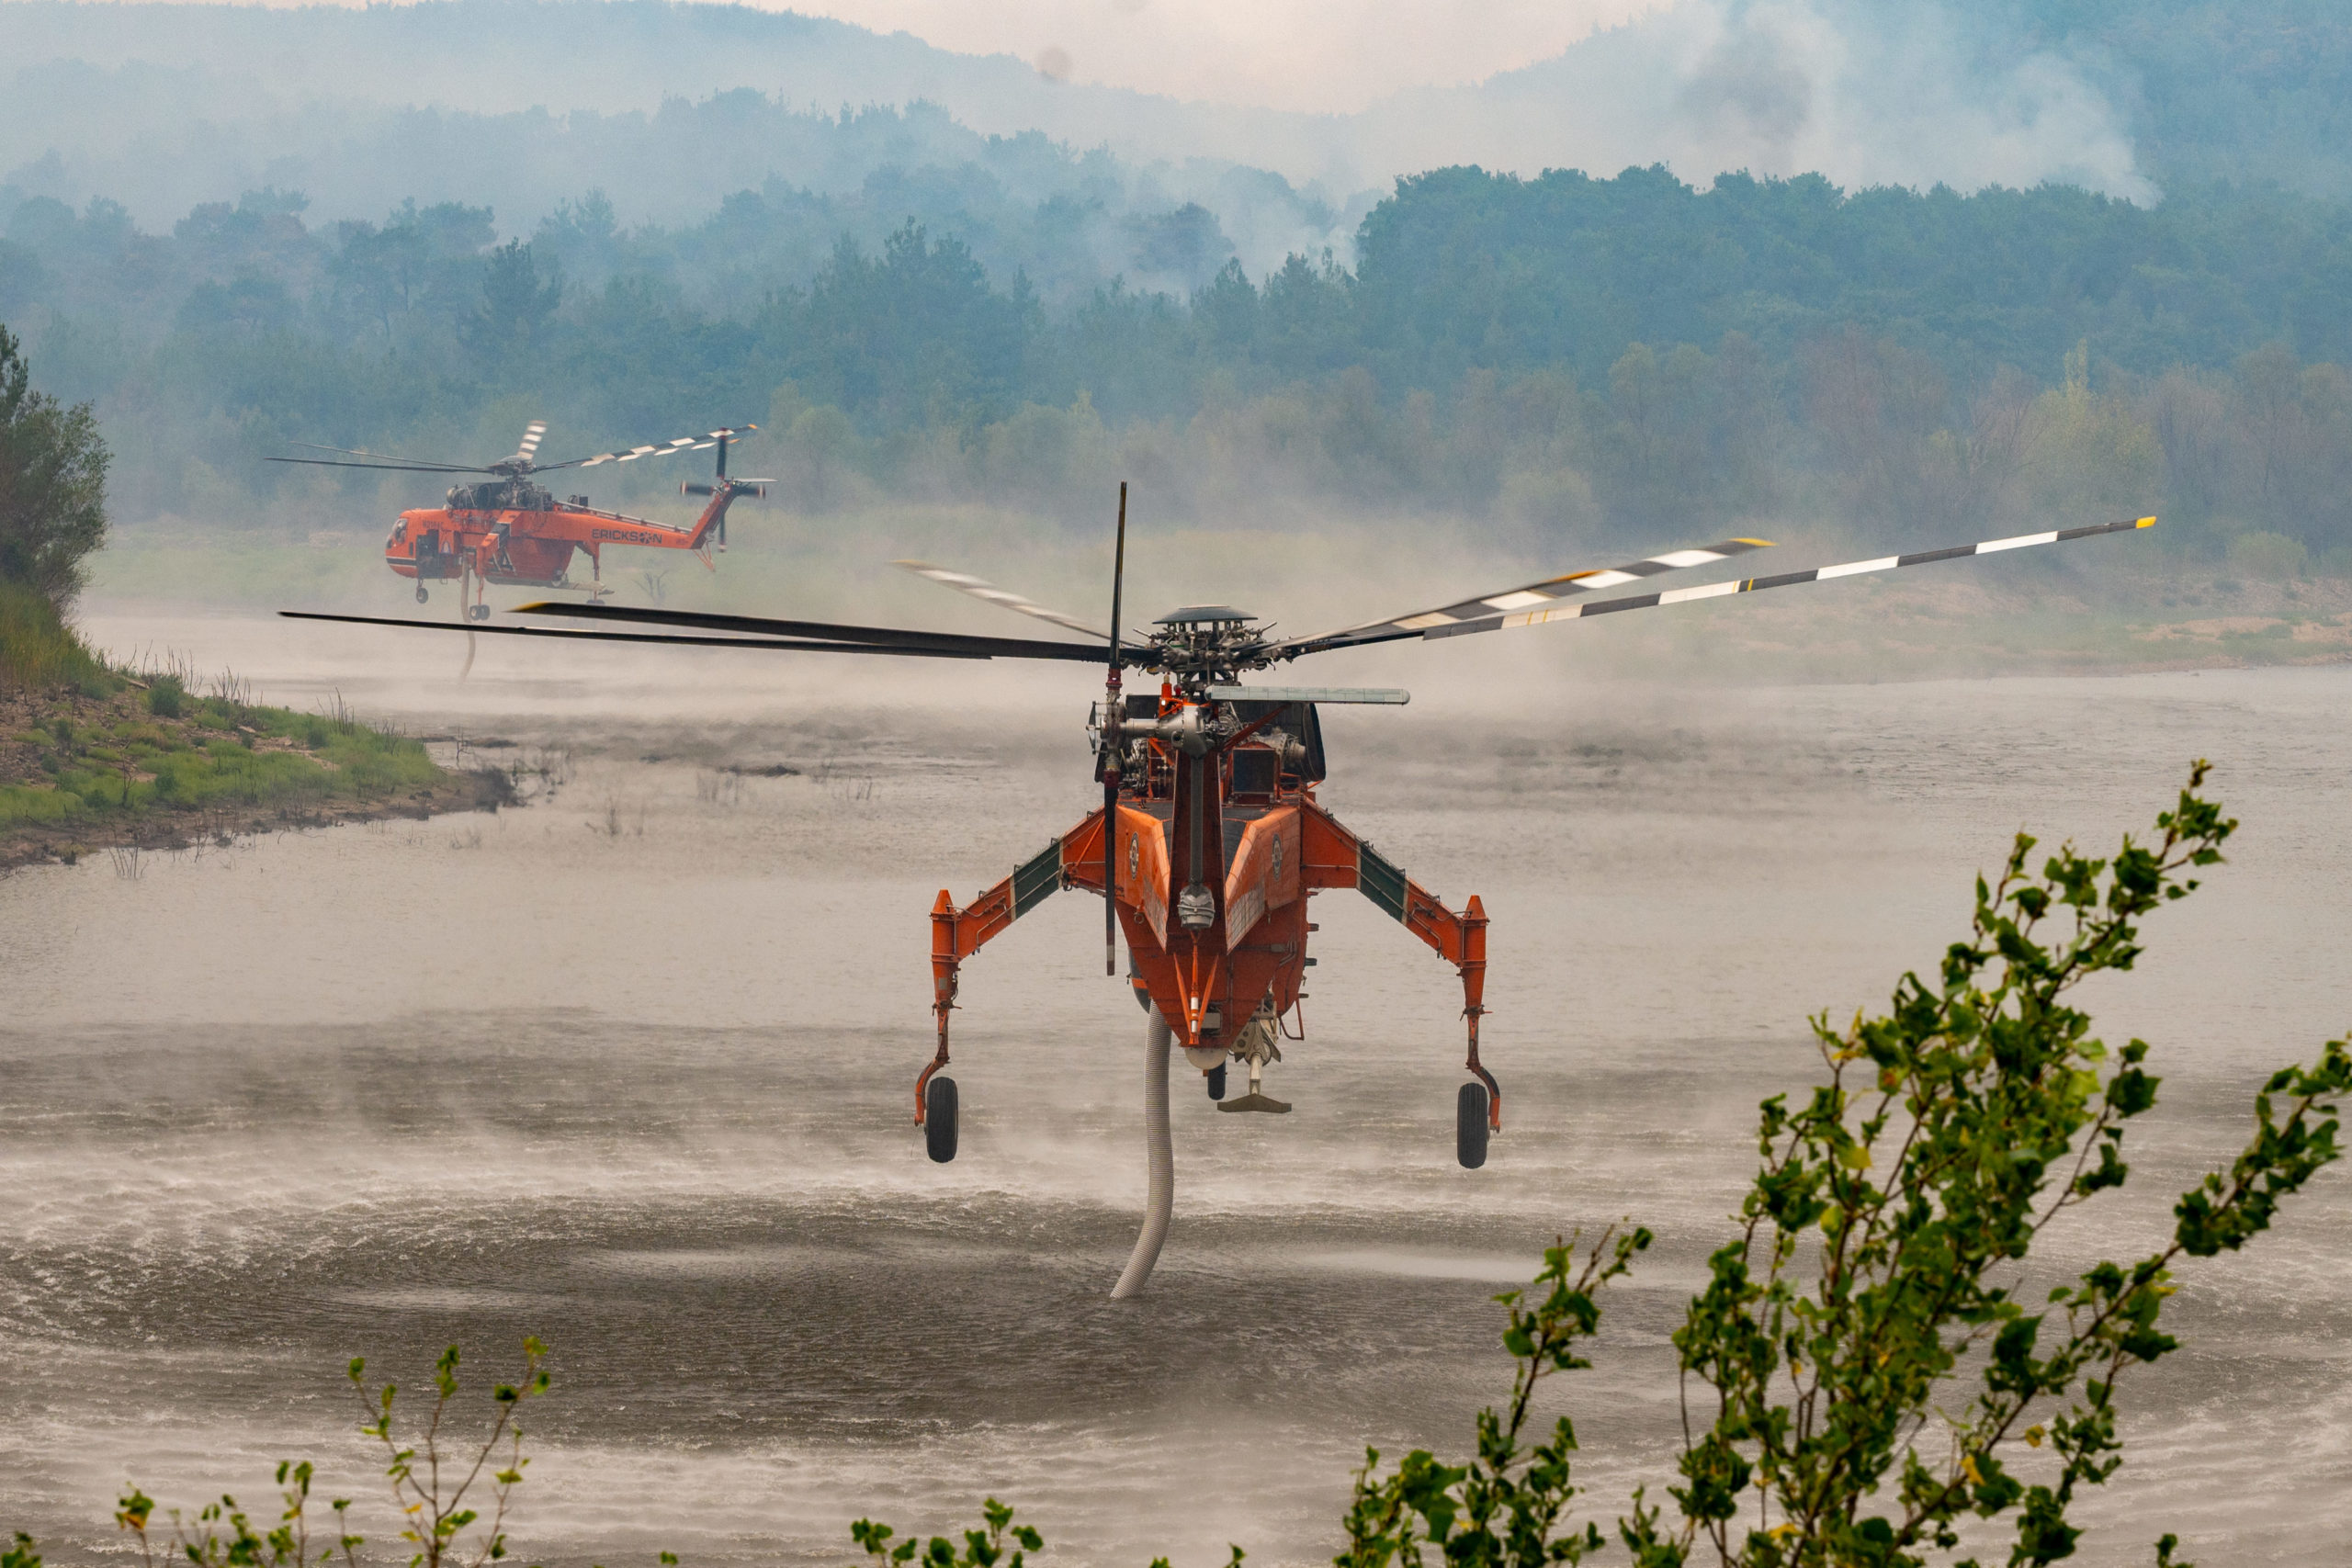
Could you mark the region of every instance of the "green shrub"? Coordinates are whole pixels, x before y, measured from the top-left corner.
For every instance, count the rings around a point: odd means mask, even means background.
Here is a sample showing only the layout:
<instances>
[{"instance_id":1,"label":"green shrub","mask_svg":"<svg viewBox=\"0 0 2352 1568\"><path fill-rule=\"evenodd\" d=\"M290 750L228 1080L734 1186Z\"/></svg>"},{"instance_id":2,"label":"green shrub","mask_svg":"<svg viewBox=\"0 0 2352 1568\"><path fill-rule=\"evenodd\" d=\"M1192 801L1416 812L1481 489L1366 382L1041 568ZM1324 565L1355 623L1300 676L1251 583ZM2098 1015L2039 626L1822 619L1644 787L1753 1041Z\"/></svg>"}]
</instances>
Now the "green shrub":
<instances>
[{"instance_id":1,"label":"green shrub","mask_svg":"<svg viewBox=\"0 0 2352 1568\"><path fill-rule=\"evenodd\" d=\"M166 673L150 677L146 697L146 705L150 712L160 717L175 718L181 717L187 707L187 694L185 683L179 676Z\"/></svg>"}]
</instances>

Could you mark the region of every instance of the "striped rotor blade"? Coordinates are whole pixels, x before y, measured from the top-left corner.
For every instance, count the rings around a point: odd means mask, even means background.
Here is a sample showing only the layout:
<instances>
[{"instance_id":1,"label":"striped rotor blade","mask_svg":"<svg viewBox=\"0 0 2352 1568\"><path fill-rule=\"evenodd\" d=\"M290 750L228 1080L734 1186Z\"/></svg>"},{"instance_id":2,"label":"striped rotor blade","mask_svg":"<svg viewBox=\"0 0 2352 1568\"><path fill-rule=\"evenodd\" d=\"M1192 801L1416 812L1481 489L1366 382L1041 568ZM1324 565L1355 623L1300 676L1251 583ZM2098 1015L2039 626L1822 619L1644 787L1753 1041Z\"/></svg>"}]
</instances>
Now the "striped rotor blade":
<instances>
[{"instance_id":1,"label":"striped rotor blade","mask_svg":"<svg viewBox=\"0 0 2352 1568\"><path fill-rule=\"evenodd\" d=\"M1109 634L1078 619L1033 602L977 577L918 560L901 559L891 563L913 574L1008 610L1108 641Z\"/></svg>"},{"instance_id":2,"label":"striped rotor blade","mask_svg":"<svg viewBox=\"0 0 2352 1568\"><path fill-rule=\"evenodd\" d=\"M681 436L662 443L643 445L542 467L547 468L584 468L613 462L628 462L648 457L665 457L680 451L706 449L721 439L740 436L756 431L759 426L748 423L742 426L724 427L701 434Z\"/></svg>"},{"instance_id":3,"label":"striped rotor blade","mask_svg":"<svg viewBox=\"0 0 2352 1568\"><path fill-rule=\"evenodd\" d=\"M2107 524L2080 526L1962 546L1860 560L1764 578L1735 580L1654 593L1559 604L1431 627L1420 634L1430 639L1677 604L1859 575L2153 527L2157 519L2148 516Z\"/></svg>"},{"instance_id":4,"label":"striped rotor blade","mask_svg":"<svg viewBox=\"0 0 2352 1568\"><path fill-rule=\"evenodd\" d=\"M532 421L527 424L518 447L516 457L526 460L535 456L548 428L543 421Z\"/></svg>"},{"instance_id":5,"label":"striped rotor blade","mask_svg":"<svg viewBox=\"0 0 2352 1568\"><path fill-rule=\"evenodd\" d=\"M1480 626L1500 615L1574 599L1670 571L1709 564L1773 545L1770 540L1735 538L1706 546L1678 549L1618 567L1574 572L1434 609L1317 637L1298 639L1284 646L1304 652L1392 640L1454 626Z\"/></svg>"}]
</instances>

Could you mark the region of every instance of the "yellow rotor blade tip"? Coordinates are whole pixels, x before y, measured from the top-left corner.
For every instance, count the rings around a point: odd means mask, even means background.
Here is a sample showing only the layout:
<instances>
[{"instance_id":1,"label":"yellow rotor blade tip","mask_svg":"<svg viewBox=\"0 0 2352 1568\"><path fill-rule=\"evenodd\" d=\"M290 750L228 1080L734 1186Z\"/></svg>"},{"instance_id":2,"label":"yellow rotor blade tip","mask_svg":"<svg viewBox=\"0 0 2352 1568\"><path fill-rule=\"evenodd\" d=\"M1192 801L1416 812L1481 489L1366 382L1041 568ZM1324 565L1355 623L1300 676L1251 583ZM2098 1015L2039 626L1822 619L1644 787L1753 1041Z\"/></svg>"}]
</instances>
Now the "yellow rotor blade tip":
<instances>
[{"instance_id":1,"label":"yellow rotor blade tip","mask_svg":"<svg viewBox=\"0 0 2352 1568\"><path fill-rule=\"evenodd\" d=\"M2143 529L2154 526L2157 521L2156 517L2153 515L2148 515L2136 520L2135 527Z\"/></svg>"},{"instance_id":2,"label":"yellow rotor blade tip","mask_svg":"<svg viewBox=\"0 0 2352 1568\"><path fill-rule=\"evenodd\" d=\"M1736 539L1735 542L1757 547L1775 547L1775 542L1764 539L1741 537Z\"/></svg>"}]
</instances>

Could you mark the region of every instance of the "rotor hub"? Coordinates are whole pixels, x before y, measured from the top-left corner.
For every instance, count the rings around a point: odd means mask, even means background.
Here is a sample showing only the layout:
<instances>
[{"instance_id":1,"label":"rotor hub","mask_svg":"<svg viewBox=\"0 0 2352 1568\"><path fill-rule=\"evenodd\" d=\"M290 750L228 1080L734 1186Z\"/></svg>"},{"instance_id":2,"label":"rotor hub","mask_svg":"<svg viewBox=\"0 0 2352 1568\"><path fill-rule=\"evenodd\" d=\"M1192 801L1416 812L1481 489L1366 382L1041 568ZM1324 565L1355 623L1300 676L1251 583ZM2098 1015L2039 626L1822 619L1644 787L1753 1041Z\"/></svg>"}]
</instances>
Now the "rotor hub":
<instances>
[{"instance_id":1,"label":"rotor hub","mask_svg":"<svg viewBox=\"0 0 2352 1568\"><path fill-rule=\"evenodd\" d=\"M1179 608L1159 618L1145 648L1136 650L1141 667L1166 674L1187 696L1197 700L1207 686L1230 682L1245 671L1262 669L1272 662L1264 626L1244 611L1223 605L1196 605Z\"/></svg>"}]
</instances>

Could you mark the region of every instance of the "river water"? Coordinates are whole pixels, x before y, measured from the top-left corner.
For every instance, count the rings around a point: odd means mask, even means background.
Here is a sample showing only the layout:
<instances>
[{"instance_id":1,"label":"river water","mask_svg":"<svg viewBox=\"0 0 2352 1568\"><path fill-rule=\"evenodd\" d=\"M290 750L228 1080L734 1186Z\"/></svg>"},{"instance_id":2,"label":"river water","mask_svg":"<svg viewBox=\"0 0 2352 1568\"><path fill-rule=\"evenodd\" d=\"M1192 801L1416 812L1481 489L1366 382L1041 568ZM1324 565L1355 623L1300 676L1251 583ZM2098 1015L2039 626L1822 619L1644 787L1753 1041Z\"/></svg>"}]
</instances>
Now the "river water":
<instances>
[{"instance_id":1,"label":"river water","mask_svg":"<svg viewBox=\"0 0 2352 1568\"><path fill-rule=\"evenodd\" d=\"M2020 826L2098 845L2153 818L2199 753L2245 827L2206 891L2152 922L2143 969L2092 989L2105 1033L2150 1039L2165 1089L2138 1131L2133 1185L2051 1239L2060 1266L2157 1245L2172 1195L2243 1137L2253 1088L2346 1026L2352 671L2331 670L1777 688L1611 683L1475 649L1317 672L1416 687L1411 708L1332 712L1326 805L1449 901L1481 893L1493 920L1486 1055L1509 1093L1507 1130L1482 1172L1452 1162L1460 993L1450 970L1352 895L1323 897L1306 1041L1270 1077L1290 1117L1223 1117L1179 1074L1176 1226L1149 1291L1109 1302L1142 1202L1141 1017L1099 966L1098 905L1051 899L968 966L956 1033L964 1152L944 1168L923 1159L908 1092L929 1051L927 907L942 886L967 899L1089 810L1084 672L486 645L465 679L456 639L218 619L98 615L101 643L175 649L300 708L335 701L551 772L553 796L498 815L398 821L18 873L0 884L0 1529L28 1529L66 1563L120 1551L107 1518L125 1478L183 1505L226 1488L260 1501L277 1459L309 1455L379 1545L395 1533L340 1370L352 1354L417 1387L435 1350L462 1341L469 1371L505 1371L527 1333L555 1352L514 1537L528 1562L841 1562L861 1514L930 1532L970 1520L983 1494L1012 1499L1046 1533L1049 1563L1325 1560L1362 1448L1467 1450L1474 1410L1509 1387L1492 1293L1526 1276L1554 1235L1632 1217L1660 1241L1610 1306L1593 1371L1562 1382L1604 1526L1636 1483L1668 1482L1677 1420L1669 1335L1752 1166L1755 1102L1817 1076L1804 1018L1871 1005L1963 929L1971 878ZM2340 1562L2352 1440L2352 1173L2332 1171L2243 1259L2188 1268L2174 1308L2188 1348L2125 1385L2131 1462L2086 1506L2088 1562L2143 1562L2165 1529L2216 1562Z\"/></svg>"}]
</instances>

